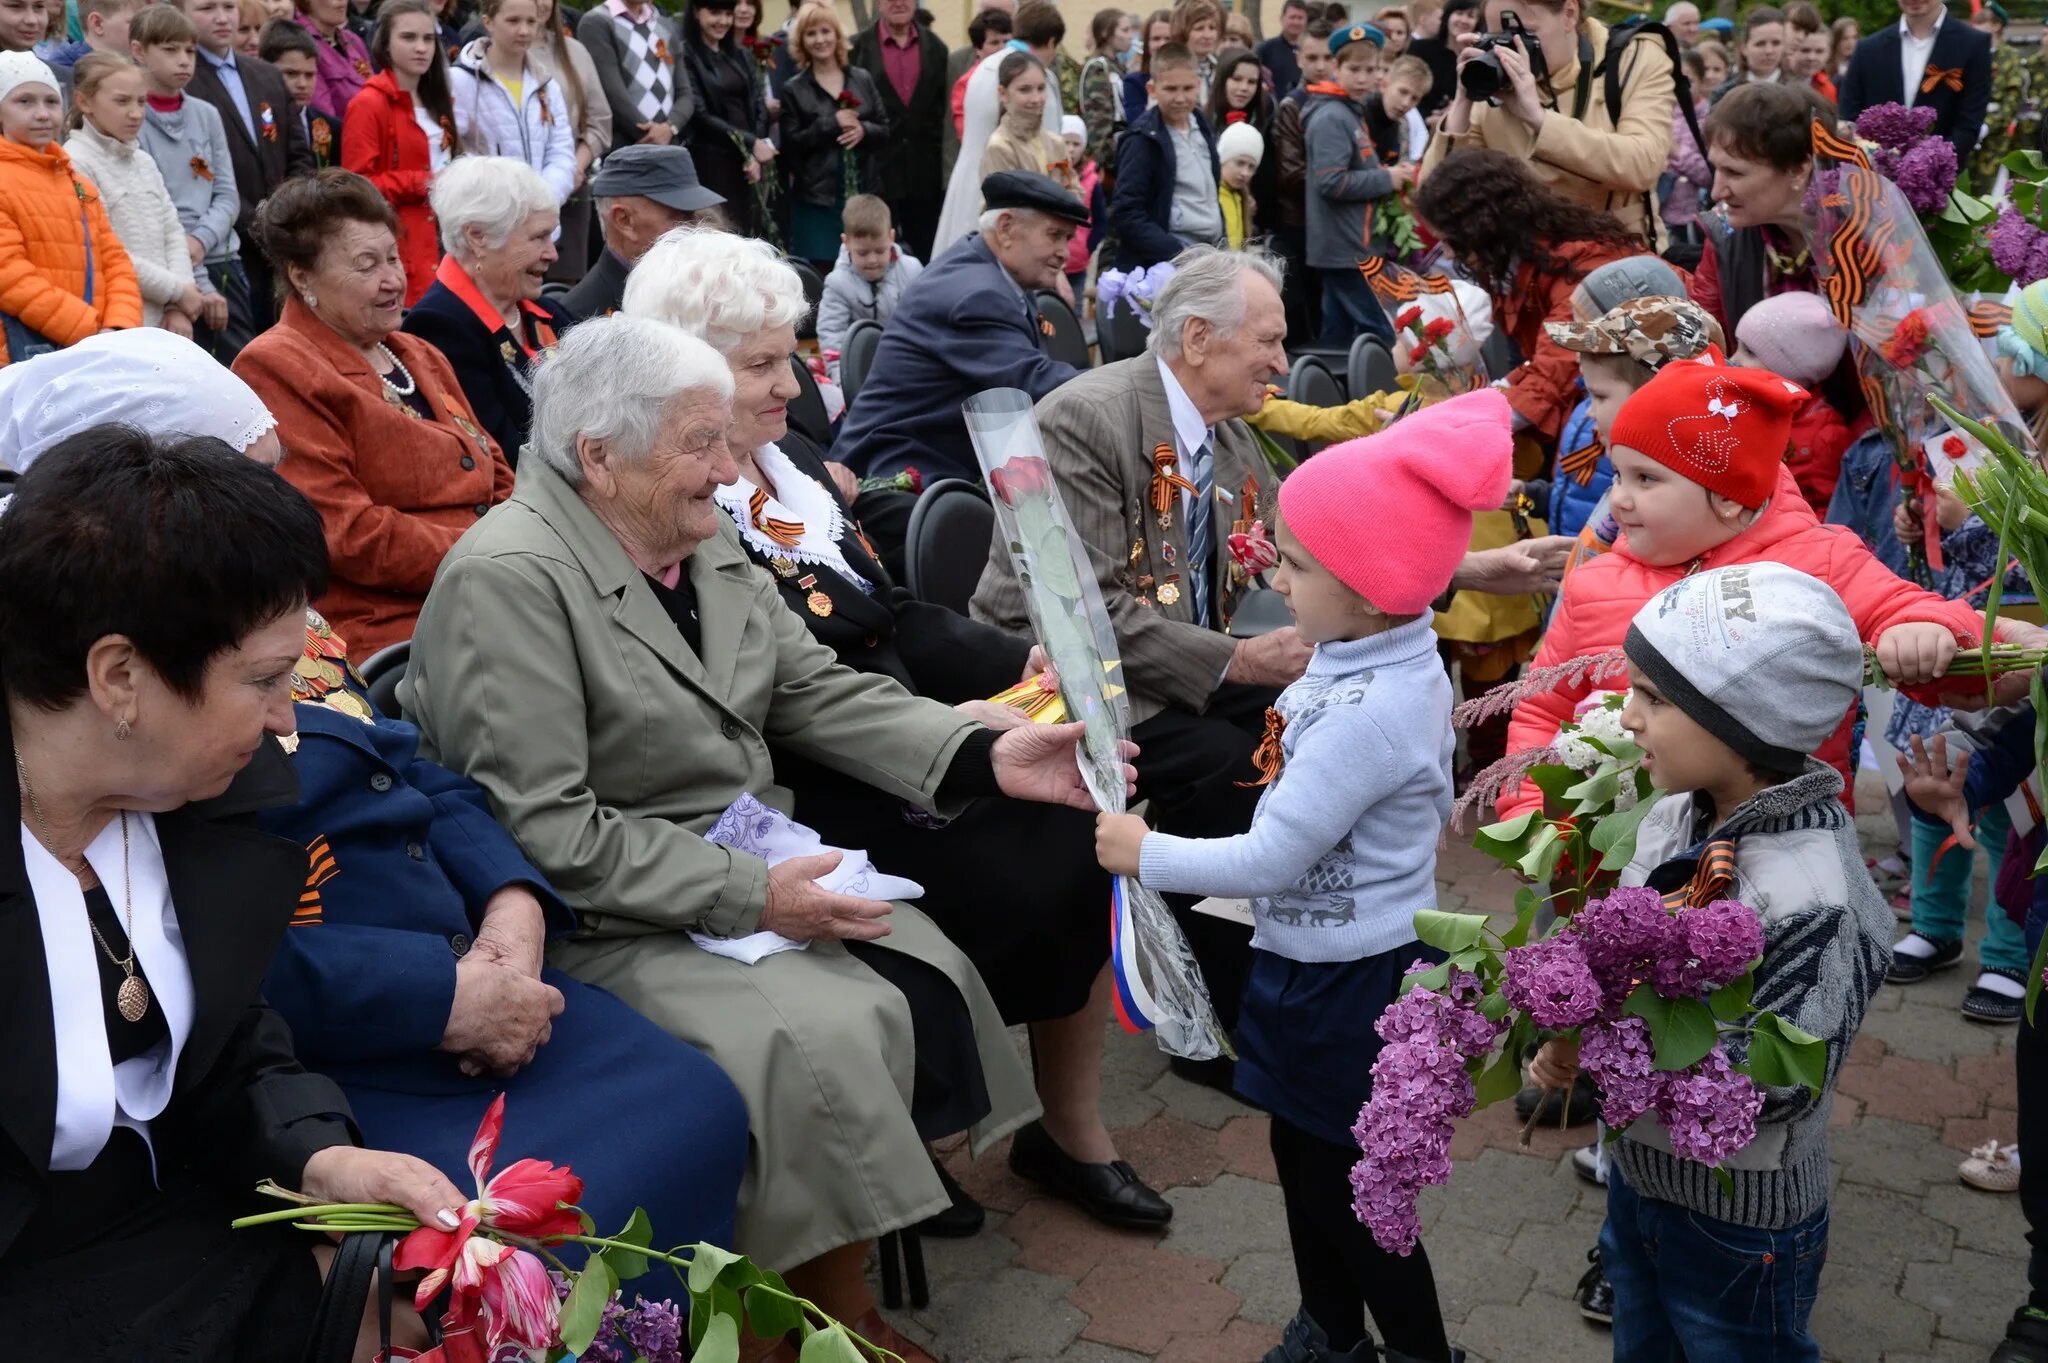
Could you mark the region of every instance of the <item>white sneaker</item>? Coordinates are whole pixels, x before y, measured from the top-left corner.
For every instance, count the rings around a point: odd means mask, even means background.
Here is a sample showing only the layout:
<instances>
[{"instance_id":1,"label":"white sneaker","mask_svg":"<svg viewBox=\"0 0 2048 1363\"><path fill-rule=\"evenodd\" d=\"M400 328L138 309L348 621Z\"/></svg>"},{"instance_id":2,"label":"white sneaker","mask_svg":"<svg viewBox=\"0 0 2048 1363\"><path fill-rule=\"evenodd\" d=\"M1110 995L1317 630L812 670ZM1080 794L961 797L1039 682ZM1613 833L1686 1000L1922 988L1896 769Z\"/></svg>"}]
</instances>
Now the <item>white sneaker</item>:
<instances>
[{"instance_id":1,"label":"white sneaker","mask_svg":"<svg viewBox=\"0 0 2048 1363\"><path fill-rule=\"evenodd\" d=\"M1990 1193L2015 1193L2019 1188L2020 1162L2016 1145L2000 1145L1994 1140L1974 1149L1959 1167L1959 1178L1967 1185Z\"/></svg>"},{"instance_id":2,"label":"white sneaker","mask_svg":"<svg viewBox=\"0 0 2048 1363\"><path fill-rule=\"evenodd\" d=\"M1576 1174L1588 1183L1604 1186L1607 1180L1599 1167L1599 1152L1597 1144L1576 1148L1572 1153L1572 1163Z\"/></svg>"}]
</instances>

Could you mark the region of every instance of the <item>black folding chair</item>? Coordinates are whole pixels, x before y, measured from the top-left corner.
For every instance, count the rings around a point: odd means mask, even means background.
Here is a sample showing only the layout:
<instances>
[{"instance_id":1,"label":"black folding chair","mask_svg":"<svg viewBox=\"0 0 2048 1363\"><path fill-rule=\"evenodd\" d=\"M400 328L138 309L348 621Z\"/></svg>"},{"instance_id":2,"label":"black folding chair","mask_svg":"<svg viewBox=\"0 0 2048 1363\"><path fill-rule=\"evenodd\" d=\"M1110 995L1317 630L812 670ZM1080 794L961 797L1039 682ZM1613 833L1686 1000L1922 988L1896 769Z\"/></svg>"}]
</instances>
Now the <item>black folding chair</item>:
<instances>
[{"instance_id":1,"label":"black folding chair","mask_svg":"<svg viewBox=\"0 0 2048 1363\"><path fill-rule=\"evenodd\" d=\"M1312 355L1303 355L1296 358L1289 374L1285 395L1291 400L1313 406L1328 407L1341 405L1345 400L1342 389L1323 361ZM1305 442L1299 442L1302 457L1312 456L1329 442Z\"/></svg>"},{"instance_id":2,"label":"black folding chair","mask_svg":"<svg viewBox=\"0 0 2048 1363\"><path fill-rule=\"evenodd\" d=\"M1081 368L1089 368L1092 362L1087 339L1079 319L1073 310L1058 294L1048 290L1038 290L1033 297L1042 322L1041 331L1048 324L1052 329L1045 337L1045 349L1050 356Z\"/></svg>"},{"instance_id":3,"label":"black folding chair","mask_svg":"<svg viewBox=\"0 0 2048 1363\"><path fill-rule=\"evenodd\" d=\"M847 333L840 357L840 384L848 406L852 404L870 369L882 335L882 325L872 319L862 319L854 322Z\"/></svg>"},{"instance_id":4,"label":"black folding chair","mask_svg":"<svg viewBox=\"0 0 2048 1363\"><path fill-rule=\"evenodd\" d=\"M944 479L925 487L911 511L905 534L905 587L917 598L965 614L988 560L995 533L995 516L987 495L979 486L961 479Z\"/></svg>"},{"instance_id":5,"label":"black folding chair","mask_svg":"<svg viewBox=\"0 0 2048 1363\"><path fill-rule=\"evenodd\" d=\"M798 339L814 339L816 335L816 313L824 291L824 281L815 269L806 261L791 257L786 260L797 273L802 283L807 306L805 315L797 324L796 332Z\"/></svg>"},{"instance_id":6,"label":"black folding chair","mask_svg":"<svg viewBox=\"0 0 2048 1363\"><path fill-rule=\"evenodd\" d=\"M373 654L357 669L370 699L378 711L386 717L397 718L402 713L396 690L406 673L412 644L411 639L389 645Z\"/></svg>"},{"instance_id":7,"label":"black folding chair","mask_svg":"<svg viewBox=\"0 0 2048 1363\"><path fill-rule=\"evenodd\" d=\"M1362 333L1353 342L1348 358L1348 392L1353 399L1374 393L1390 391L1395 387L1398 373L1395 363L1385 343L1373 335Z\"/></svg>"},{"instance_id":8,"label":"black folding chair","mask_svg":"<svg viewBox=\"0 0 2048 1363\"><path fill-rule=\"evenodd\" d=\"M822 394L815 377L802 357L792 353L791 364L801 390L789 405L787 418L790 425L822 449L829 448L832 436L832 426Z\"/></svg>"},{"instance_id":9,"label":"black folding chair","mask_svg":"<svg viewBox=\"0 0 2048 1363\"><path fill-rule=\"evenodd\" d=\"M1132 305L1126 302L1112 304L1105 315L1099 310L1097 320L1097 343L1101 361L1105 363L1132 358L1144 352L1149 338L1149 328Z\"/></svg>"}]
</instances>

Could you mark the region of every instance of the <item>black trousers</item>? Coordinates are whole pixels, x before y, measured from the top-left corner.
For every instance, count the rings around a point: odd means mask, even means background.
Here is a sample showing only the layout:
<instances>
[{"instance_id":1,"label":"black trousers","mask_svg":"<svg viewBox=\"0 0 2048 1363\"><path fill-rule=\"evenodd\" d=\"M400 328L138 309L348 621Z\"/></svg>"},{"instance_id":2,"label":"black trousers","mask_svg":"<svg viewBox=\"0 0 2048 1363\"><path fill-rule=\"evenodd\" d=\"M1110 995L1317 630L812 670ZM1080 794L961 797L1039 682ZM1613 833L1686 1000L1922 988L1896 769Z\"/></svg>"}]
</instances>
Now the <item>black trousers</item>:
<instances>
[{"instance_id":1,"label":"black trousers","mask_svg":"<svg viewBox=\"0 0 2048 1363\"><path fill-rule=\"evenodd\" d=\"M1303 345L1315 342L1321 336L1320 281L1306 264L1305 228L1282 224L1273 228L1272 247L1282 256L1286 267L1282 291L1287 327L1287 338L1292 344Z\"/></svg>"},{"instance_id":2,"label":"black trousers","mask_svg":"<svg viewBox=\"0 0 2048 1363\"><path fill-rule=\"evenodd\" d=\"M943 202L941 197L914 198L905 197L894 202L898 239L902 249L928 265ZM942 189L945 177L939 175L933 182ZM935 165L933 169L935 177L939 168Z\"/></svg>"},{"instance_id":3,"label":"black trousers","mask_svg":"<svg viewBox=\"0 0 2048 1363\"><path fill-rule=\"evenodd\" d=\"M1264 730L1264 714L1279 694L1274 689L1226 683L1217 690L1205 714L1169 709L1134 726L1132 739L1139 744L1137 795L1150 803L1149 823L1162 832L1200 838L1231 836L1247 830L1261 790L1243 783L1258 779L1251 760ZM1226 1029L1234 1030L1251 963L1250 928L1193 910L1199 896L1172 894L1164 896L1180 924L1203 971L1219 1019Z\"/></svg>"},{"instance_id":4,"label":"black trousers","mask_svg":"<svg viewBox=\"0 0 2048 1363\"><path fill-rule=\"evenodd\" d=\"M1349 1173L1359 1156L1358 1148L1332 1144L1274 1117L1269 1138L1284 1199L1291 1246L1303 1309L1328 1337L1333 1353L1347 1353L1369 1337L1364 1318L1368 1310L1391 1356L1401 1355L1428 1363L1447 1363L1450 1353L1433 1276L1426 1253L1419 1242L1411 1254L1402 1257L1381 1249L1353 1212Z\"/></svg>"},{"instance_id":5,"label":"black trousers","mask_svg":"<svg viewBox=\"0 0 2048 1363\"><path fill-rule=\"evenodd\" d=\"M224 262L208 262L206 269L216 291L225 297L228 305L228 325L218 332L200 323L194 327L194 341L223 365L229 365L260 330L267 329L269 322L259 323L255 312L249 275L241 258L232 258Z\"/></svg>"},{"instance_id":6,"label":"black trousers","mask_svg":"<svg viewBox=\"0 0 2048 1363\"><path fill-rule=\"evenodd\" d=\"M2027 1237L2031 1248L2029 1267L2029 1306L2048 1311L2048 1036L2023 1018L2015 1045L2018 1097L2018 1145L2020 1156L2020 1201L2028 1227Z\"/></svg>"}]
</instances>

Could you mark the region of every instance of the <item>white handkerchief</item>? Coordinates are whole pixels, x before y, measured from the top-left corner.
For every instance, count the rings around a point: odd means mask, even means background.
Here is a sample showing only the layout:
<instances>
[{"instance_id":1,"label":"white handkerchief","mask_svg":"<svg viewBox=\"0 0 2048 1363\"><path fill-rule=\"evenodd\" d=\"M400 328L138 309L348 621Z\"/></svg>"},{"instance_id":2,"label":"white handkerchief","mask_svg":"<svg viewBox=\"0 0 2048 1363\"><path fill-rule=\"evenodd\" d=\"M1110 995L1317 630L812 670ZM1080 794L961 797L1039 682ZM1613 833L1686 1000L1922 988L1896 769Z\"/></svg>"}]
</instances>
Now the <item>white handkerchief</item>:
<instances>
[{"instance_id":1,"label":"white handkerchief","mask_svg":"<svg viewBox=\"0 0 2048 1363\"><path fill-rule=\"evenodd\" d=\"M921 897L924 888L914 881L880 872L863 850L830 847L812 830L747 794L732 803L706 835L706 840L758 857L772 867L789 859L836 851L843 853L840 864L816 882L827 891L883 900L909 900ZM779 952L804 949L809 943L789 939L769 930L738 938L720 938L694 932L689 935L704 951L751 965Z\"/></svg>"}]
</instances>

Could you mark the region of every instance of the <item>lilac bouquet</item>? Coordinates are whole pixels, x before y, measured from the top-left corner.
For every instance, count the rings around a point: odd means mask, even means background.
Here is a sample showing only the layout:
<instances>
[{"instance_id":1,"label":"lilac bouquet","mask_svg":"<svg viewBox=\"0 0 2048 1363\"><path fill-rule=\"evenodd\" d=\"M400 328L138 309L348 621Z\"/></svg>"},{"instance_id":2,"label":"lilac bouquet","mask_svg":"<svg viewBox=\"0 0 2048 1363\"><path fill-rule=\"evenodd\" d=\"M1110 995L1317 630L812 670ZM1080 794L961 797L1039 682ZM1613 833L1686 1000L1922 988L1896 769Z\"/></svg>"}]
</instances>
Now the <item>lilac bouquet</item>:
<instances>
[{"instance_id":1,"label":"lilac bouquet","mask_svg":"<svg viewBox=\"0 0 2048 1363\"><path fill-rule=\"evenodd\" d=\"M1955 148L1946 138L1931 133L1935 112L1929 105L1908 109L1897 103L1884 103L1864 110L1855 121L1856 136L1871 147L1868 156L1872 169L1895 185L1913 212L1951 285L1958 291L2004 290L2011 272L1991 251L1988 236L1998 215L1993 204L1971 193L1967 178L1960 174ZM1824 196L1834 185L1834 178L1824 185L1816 178Z\"/></svg>"},{"instance_id":2,"label":"lilac bouquet","mask_svg":"<svg viewBox=\"0 0 2048 1363\"><path fill-rule=\"evenodd\" d=\"M595 1339L578 1357L586 1363L684 1363L688 1356L684 1342L686 1316L671 1300L651 1301L641 1297L628 1307L616 1295L605 1305ZM557 1296L566 1299L572 1286L568 1278L555 1274Z\"/></svg>"},{"instance_id":3,"label":"lilac bouquet","mask_svg":"<svg viewBox=\"0 0 2048 1363\"><path fill-rule=\"evenodd\" d=\"M1101 271L1096 286L1097 307L1102 316L1107 317L1119 298L1149 327L1151 323L1151 304L1158 291L1176 273L1170 262L1160 262L1149 267L1126 271L1112 270Z\"/></svg>"}]
</instances>

